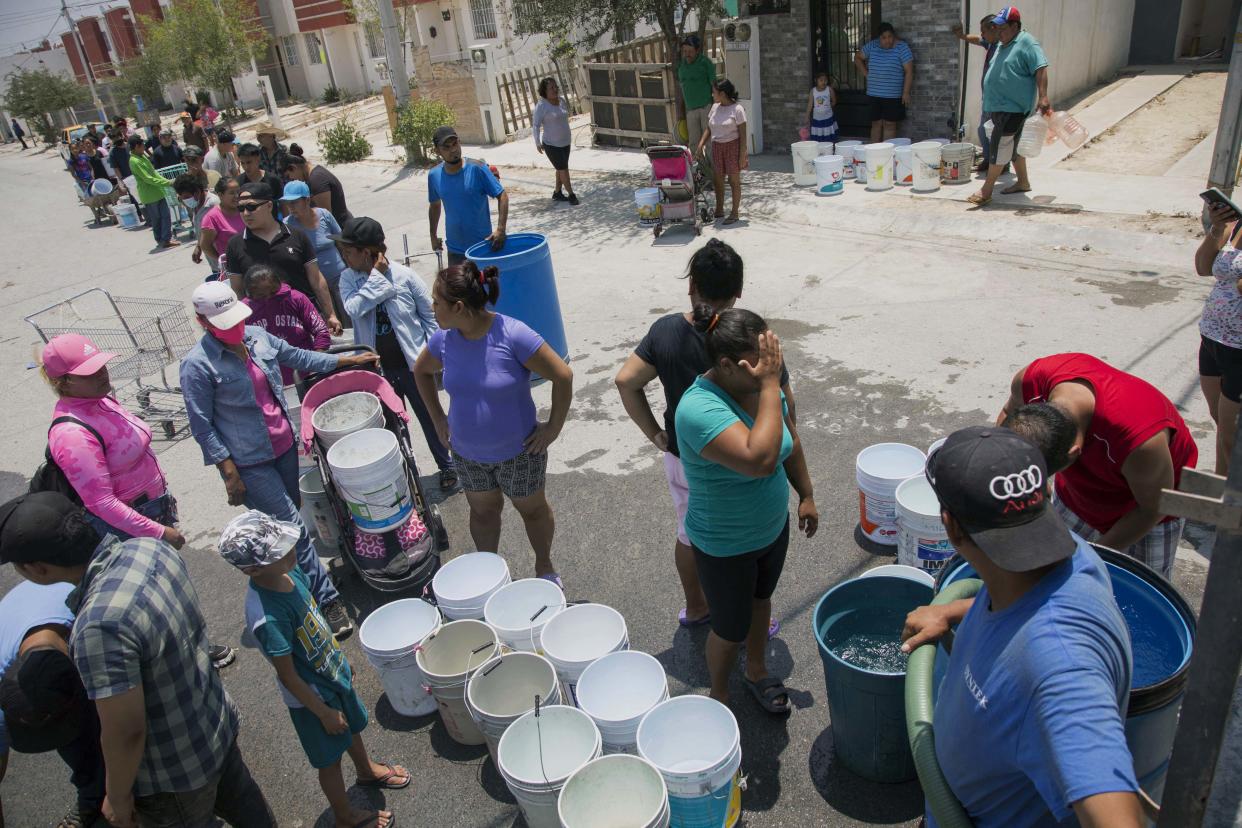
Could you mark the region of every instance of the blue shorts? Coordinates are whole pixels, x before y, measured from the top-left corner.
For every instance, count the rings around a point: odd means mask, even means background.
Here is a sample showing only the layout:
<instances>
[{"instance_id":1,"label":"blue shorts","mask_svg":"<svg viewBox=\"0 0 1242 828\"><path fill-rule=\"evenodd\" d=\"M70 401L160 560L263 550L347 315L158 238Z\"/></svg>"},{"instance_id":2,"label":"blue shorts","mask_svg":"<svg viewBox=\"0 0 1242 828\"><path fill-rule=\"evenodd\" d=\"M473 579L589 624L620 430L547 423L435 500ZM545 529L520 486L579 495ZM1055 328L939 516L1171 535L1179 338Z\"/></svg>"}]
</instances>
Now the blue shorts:
<instances>
[{"instance_id":1,"label":"blue shorts","mask_svg":"<svg viewBox=\"0 0 1242 828\"><path fill-rule=\"evenodd\" d=\"M330 767L337 763L352 743L353 737L364 730L368 723L368 713L353 689L348 694L330 693L316 686L315 691L322 697L328 706L343 713L349 726L348 731L340 734L328 734L318 717L305 707L289 708L289 713L302 746L312 767L319 769Z\"/></svg>"}]
</instances>

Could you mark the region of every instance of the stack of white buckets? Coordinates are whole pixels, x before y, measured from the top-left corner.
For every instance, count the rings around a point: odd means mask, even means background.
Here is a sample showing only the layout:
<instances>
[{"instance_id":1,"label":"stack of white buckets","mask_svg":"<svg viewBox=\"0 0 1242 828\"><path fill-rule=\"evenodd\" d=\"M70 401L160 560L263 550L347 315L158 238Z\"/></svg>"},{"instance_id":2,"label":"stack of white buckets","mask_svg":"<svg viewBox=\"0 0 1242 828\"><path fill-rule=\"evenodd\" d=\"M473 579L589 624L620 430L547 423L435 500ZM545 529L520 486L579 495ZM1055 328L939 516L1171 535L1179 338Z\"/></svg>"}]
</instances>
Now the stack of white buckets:
<instances>
[{"instance_id":1,"label":"stack of white buckets","mask_svg":"<svg viewBox=\"0 0 1242 828\"><path fill-rule=\"evenodd\" d=\"M897 546L898 565L913 567L930 576L935 574L955 554L941 521L939 502L924 474L927 457L944 443L942 438L930 446L927 455L916 447L899 443L882 443L870 446L859 453L856 460L856 478L859 490L859 530L868 539L879 544Z\"/></svg>"},{"instance_id":2,"label":"stack of white buckets","mask_svg":"<svg viewBox=\"0 0 1242 828\"><path fill-rule=\"evenodd\" d=\"M449 735L463 745L485 744L531 828L601 828L622 825L638 828L729 828L740 818L740 731L730 709L705 696L669 697L667 677L661 664L649 654L630 650L626 621L614 608L592 603L568 605L560 586L542 578L512 581L505 559L489 552L458 555L438 572L432 584L439 608L419 599L398 600L375 611L362 624L358 636L396 712L412 717L438 711Z\"/></svg>"}]
</instances>

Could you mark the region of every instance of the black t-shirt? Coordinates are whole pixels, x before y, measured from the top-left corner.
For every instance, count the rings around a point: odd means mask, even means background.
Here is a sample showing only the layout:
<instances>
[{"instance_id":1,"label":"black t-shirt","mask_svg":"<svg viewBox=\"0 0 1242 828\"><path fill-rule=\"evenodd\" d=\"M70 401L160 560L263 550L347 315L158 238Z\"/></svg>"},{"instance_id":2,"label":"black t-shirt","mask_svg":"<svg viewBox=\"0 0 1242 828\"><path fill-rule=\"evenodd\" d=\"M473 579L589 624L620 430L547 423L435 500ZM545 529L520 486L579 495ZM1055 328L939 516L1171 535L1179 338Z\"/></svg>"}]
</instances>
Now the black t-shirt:
<instances>
[{"instance_id":1,"label":"black t-shirt","mask_svg":"<svg viewBox=\"0 0 1242 828\"><path fill-rule=\"evenodd\" d=\"M183 158L181 149L175 142L166 147L157 142L150 152L152 164L156 170L166 167L182 163Z\"/></svg>"},{"instance_id":2,"label":"black t-shirt","mask_svg":"<svg viewBox=\"0 0 1242 828\"><path fill-rule=\"evenodd\" d=\"M96 154L87 156L88 161L91 165L93 174L96 179L108 180L110 177L103 162L103 155L97 151Z\"/></svg>"},{"instance_id":3,"label":"black t-shirt","mask_svg":"<svg viewBox=\"0 0 1242 828\"><path fill-rule=\"evenodd\" d=\"M226 251L225 273L243 275L255 264L266 264L272 267L283 282L307 295L325 317L328 311L319 306L318 298L310 286L305 269L306 264L318 261L314 246L302 231L282 225L270 244L247 229L230 239Z\"/></svg>"},{"instance_id":4,"label":"black t-shirt","mask_svg":"<svg viewBox=\"0 0 1242 828\"><path fill-rule=\"evenodd\" d=\"M109 154L109 160L121 178L129 177L131 175L130 162L130 154L123 142L117 141L113 146Z\"/></svg>"},{"instance_id":5,"label":"black t-shirt","mask_svg":"<svg viewBox=\"0 0 1242 828\"><path fill-rule=\"evenodd\" d=\"M704 344L704 337L679 312L662 317L655 322L636 348L635 354L655 368L665 394L666 408L664 415L665 429L668 439L668 451L679 457L674 421L677 406L684 394L697 378L711 367ZM780 383L782 387L788 385L789 377L786 369L783 365Z\"/></svg>"},{"instance_id":6,"label":"black t-shirt","mask_svg":"<svg viewBox=\"0 0 1242 828\"><path fill-rule=\"evenodd\" d=\"M342 186L338 178L323 166L319 165L312 169L307 178L307 184L313 197L325 192L329 192L331 198L330 211L341 226L352 216L347 207L345 197Z\"/></svg>"},{"instance_id":7,"label":"black t-shirt","mask_svg":"<svg viewBox=\"0 0 1242 828\"><path fill-rule=\"evenodd\" d=\"M268 174L263 174L257 183L262 183L267 185L272 191L274 195L273 205L279 214L284 212L279 209L283 206L278 200L283 196L284 184L282 179L276 176ZM237 180L240 186L244 187L247 183L252 183L243 171L241 175L237 176Z\"/></svg>"},{"instance_id":8,"label":"black t-shirt","mask_svg":"<svg viewBox=\"0 0 1242 828\"><path fill-rule=\"evenodd\" d=\"M380 358L380 366L385 375L391 376L396 372L409 370L409 366L401 349L396 335L386 310L385 304L382 303L376 307L375 329L376 339L375 349Z\"/></svg>"}]
</instances>

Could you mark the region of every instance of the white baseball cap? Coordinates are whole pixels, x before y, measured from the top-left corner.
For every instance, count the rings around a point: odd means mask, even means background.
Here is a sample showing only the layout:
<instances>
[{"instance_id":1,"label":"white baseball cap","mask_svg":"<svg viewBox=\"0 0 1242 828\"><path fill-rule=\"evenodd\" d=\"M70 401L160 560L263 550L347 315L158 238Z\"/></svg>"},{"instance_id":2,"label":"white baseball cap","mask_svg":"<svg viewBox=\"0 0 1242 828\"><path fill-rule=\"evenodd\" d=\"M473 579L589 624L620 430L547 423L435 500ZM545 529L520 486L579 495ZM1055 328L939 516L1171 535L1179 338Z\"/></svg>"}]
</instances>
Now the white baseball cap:
<instances>
[{"instance_id":1,"label":"white baseball cap","mask_svg":"<svg viewBox=\"0 0 1242 828\"><path fill-rule=\"evenodd\" d=\"M222 330L231 328L251 316L252 311L249 306L240 301L228 283L221 281L213 281L200 284L192 293L192 303L196 313L206 318L212 326Z\"/></svg>"}]
</instances>

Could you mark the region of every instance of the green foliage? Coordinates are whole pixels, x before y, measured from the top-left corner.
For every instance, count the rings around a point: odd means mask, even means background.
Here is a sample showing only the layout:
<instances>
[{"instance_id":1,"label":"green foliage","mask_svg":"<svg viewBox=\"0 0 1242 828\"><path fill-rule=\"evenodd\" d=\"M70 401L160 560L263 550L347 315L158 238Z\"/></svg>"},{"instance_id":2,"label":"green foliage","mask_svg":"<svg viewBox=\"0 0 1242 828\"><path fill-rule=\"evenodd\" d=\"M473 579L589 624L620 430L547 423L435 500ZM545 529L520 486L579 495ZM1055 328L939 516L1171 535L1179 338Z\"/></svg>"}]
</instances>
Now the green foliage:
<instances>
[{"instance_id":1,"label":"green foliage","mask_svg":"<svg viewBox=\"0 0 1242 828\"><path fill-rule=\"evenodd\" d=\"M56 140L57 131L47 117L47 113L76 106L87 101L89 96L85 88L79 85L73 78L40 69L14 71L7 78L9 86L3 100L4 108L24 119L38 132L45 142L52 143Z\"/></svg>"},{"instance_id":2,"label":"green foliage","mask_svg":"<svg viewBox=\"0 0 1242 828\"><path fill-rule=\"evenodd\" d=\"M324 89L320 100L325 104L339 103L342 99L342 95L341 91L337 86L332 85Z\"/></svg>"},{"instance_id":3,"label":"green foliage","mask_svg":"<svg viewBox=\"0 0 1242 828\"><path fill-rule=\"evenodd\" d=\"M188 81L193 86L219 90L227 94L231 88L231 78L249 70L251 55L263 52L268 42L267 33L254 20L254 8L250 0L178 0L164 9L164 20L142 17L144 52L166 78Z\"/></svg>"},{"instance_id":4,"label":"green foliage","mask_svg":"<svg viewBox=\"0 0 1242 828\"><path fill-rule=\"evenodd\" d=\"M417 98L398 109L397 128L394 134L394 141L402 145L406 152L407 159L424 163L431 160L432 137L436 129L442 126L453 126L456 121L456 116L452 109L440 101L424 98Z\"/></svg>"},{"instance_id":5,"label":"green foliage","mask_svg":"<svg viewBox=\"0 0 1242 828\"><path fill-rule=\"evenodd\" d=\"M317 137L325 159L329 164L348 163L363 160L371 155L372 147L360 130L347 117L342 117L329 127L318 131Z\"/></svg>"},{"instance_id":6,"label":"green foliage","mask_svg":"<svg viewBox=\"0 0 1242 828\"><path fill-rule=\"evenodd\" d=\"M163 99L163 87L166 77L165 68L147 52L124 62L118 68L118 77L110 85L117 98L127 100L140 95L150 106Z\"/></svg>"},{"instance_id":7,"label":"green foliage","mask_svg":"<svg viewBox=\"0 0 1242 828\"><path fill-rule=\"evenodd\" d=\"M630 29L640 23L655 23L674 53L685 32L685 20L692 11L698 21L698 35L703 36L708 18L719 17L724 11L722 0L540 0L524 4L522 13L516 16L518 35L548 34L553 45L552 57L559 57L570 52L566 43L584 52L590 52L602 36L618 29Z\"/></svg>"}]
</instances>

